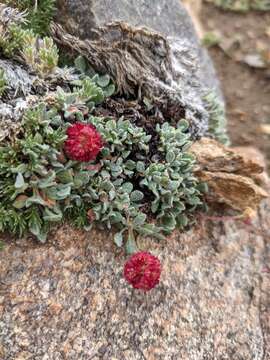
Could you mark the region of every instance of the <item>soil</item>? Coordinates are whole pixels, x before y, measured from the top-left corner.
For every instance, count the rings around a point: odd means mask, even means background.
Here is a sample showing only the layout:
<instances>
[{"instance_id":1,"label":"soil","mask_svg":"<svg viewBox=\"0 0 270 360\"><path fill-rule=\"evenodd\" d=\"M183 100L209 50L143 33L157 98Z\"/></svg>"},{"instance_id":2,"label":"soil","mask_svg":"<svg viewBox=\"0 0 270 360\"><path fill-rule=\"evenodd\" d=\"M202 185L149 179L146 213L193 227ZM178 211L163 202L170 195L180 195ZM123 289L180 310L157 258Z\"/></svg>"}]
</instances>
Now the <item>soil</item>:
<instances>
[{"instance_id":1,"label":"soil","mask_svg":"<svg viewBox=\"0 0 270 360\"><path fill-rule=\"evenodd\" d=\"M257 53L263 48L269 57L270 51L270 12L266 13L261 13L252 11L245 14L239 14L221 10L210 4L204 2L201 9L200 16L201 23L204 31L217 31L221 37L221 46L215 46L208 50L215 64L221 83L227 105L228 129L233 146L253 146L260 149L266 158L268 169L270 169L270 131L266 132L262 131L262 125L268 125L270 130L270 66L265 69L258 69L250 67L241 60L248 54L253 54ZM270 268L267 266L262 277L261 290L261 295L259 305L261 314L260 319L264 337L265 346L263 359L267 360L270 353L270 344L269 340L270 332L269 312L270 306L269 296L270 276ZM230 49L229 54L222 46L234 41L231 39L236 39L234 46ZM265 263L269 264L270 260L269 253L265 255Z\"/></svg>"},{"instance_id":2,"label":"soil","mask_svg":"<svg viewBox=\"0 0 270 360\"><path fill-rule=\"evenodd\" d=\"M270 66L264 69L254 68L246 64L243 60L246 55L254 54L258 54L262 51L269 56L270 52L270 11L265 13L252 11L244 14L236 13L219 9L213 5L204 2L201 9L200 18L204 31L217 32L221 38L220 45L212 47L208 50L215 64L227 104L227 108L228 128L233 146L254 146L260 149L267 159L268 166L270 169L270 132L263 130L262 125L270 125Z\"/></svg>"}]
</instances>

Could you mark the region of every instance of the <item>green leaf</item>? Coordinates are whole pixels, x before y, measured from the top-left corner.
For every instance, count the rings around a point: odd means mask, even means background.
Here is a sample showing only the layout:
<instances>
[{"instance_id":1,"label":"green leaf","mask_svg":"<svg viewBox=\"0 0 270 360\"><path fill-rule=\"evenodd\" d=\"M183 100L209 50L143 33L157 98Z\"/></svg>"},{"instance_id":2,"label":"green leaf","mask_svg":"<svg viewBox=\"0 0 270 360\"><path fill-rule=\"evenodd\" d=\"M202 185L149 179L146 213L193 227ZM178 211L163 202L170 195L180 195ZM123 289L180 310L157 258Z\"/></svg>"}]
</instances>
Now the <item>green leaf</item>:
<instances>
[{"instance_id":1,"label":"green leaf","mask_svg":"<svg viewBox=\"0 0 270 360\"><path fill-rule=\"evenodd\" d=\"M110 154L110 150L106 147L104 147L101 152L102 157L108 157Z\"/></svg>"},{"instance_id":2,"label":"green leaf","mask_svg":"<svg viewBox=\"0 0 270 360\"><path fill-rule=\"evenodd\" d=\"M160 202L159 198L155 199L151 204L151 209L152 213L156 213L159 207L160 203Z\"/></svg>"},{"instance_id":3,"label":"green leaf","mask_svg":"<svg viewBox=\"0 0 270 360\"><path fill-rule=\"evenodd\" d=\"M144 224L143 226L135 227L136 232L144 236L151 236L156 238L160 240L166 240L166 238L165 236L161 234L162 228L160 227L158 227L153 224Z\"/></svg>"},{"instance_id":4,"label":"green leaf","mask_svg":"<svg viewBox=\"0 0 270 360\"><path fill-rule=\"evenodd\" d=\"M135 172L125 169L124 170L124 174L128 176L128 177L132 177L134 173Z\"/></svg>"},{"instance_id":5,"label":"green leaf","mask_svg":"<svg viewBox=\"0 0 270 360\"><path fill-rule=\"evenodd\" d=\"M139 213L133 220L134 225L136 226L143 225L145 222L147 218L146 214L142 213Z\"/></svg>"},{"instance_id":6,"label":"green leaf","mask_svg":"<svg viewBox=\"0 0 270 360\"><path fill-rule=\"evenodd\" d=\"M115 244L119 247L121 247L123 244L123 236L122 232L119 232L115 234L114 239Z\"/></svg>"},{"instance_id":7,"label":"green leaf","mask_svg":"<svg viewBox=\"0 0 270 360\"><path fill-rule=\"evenodd\" d=\"M101 176L105 179L110 179L110 173L108 171L104 170L101 171Z\"/></svg>"},{"instance_id":8,"label":"green leaf","mask_svg":"<svg viewBox=\"0 0 270 360\"><path fill-rule=\"evenodd\" d=\"M140 185L143 186L148 186L148 182L147 178L144 178L144 179L140 181Z\"/></svg>"},{"instance_id":9,"label":"green leaf","mask_svg":"<svg viewBox=\"0 0 270 360\"><path fill-rule=\"evenodd\" d=\"M44 200L43 198L42 198L38 195L33 195L33 196L28 198L25 203L26 208L27 207L30 207L31 205L36 204L44 206L48 205L47 204Z\"/></svg>"},{"instance_id":10,"label":"green leaf","mask_svg":"<svg viewBox=\"0 0 270 360\"><path fill-rule=\"evenodd\" d=\"M137 252L138 250L135 238L133 231L134 230L129 229L128 234L128 238L125 246L127 254L131 255L132 254Z\"/></svg>"},{"instance_id":11,"label":"green leaf","mask_svg":"<svg viewBox=\"0 0 270 360\"><path fill-rule=\"evenodd\" d=\"M28 199L28 197L24 195L20 195L20 197L19 195L13 203L13 206L17 209L21 209L26 206L26 203Z\"/></svg>"},{"instance_id":12,"label":"green leaf","mask_svg":"<svg viewBox=\"0 0 270 360\"><path fill-rule=\"evenodd\" d=\"M136 167L137 171L143 173L145 172L145 165L142 161L138 161Z\"/></svg>"},{"instance_id":13,"label":"green leaf","mask_svg":"<svg viewBox=\"0 0 270 360\"><path fill-rule=\"evenodd\" d=\"M130 196L130 200L133 202L139 202L144 198L144 194L140 191L136 190L132 192Z\"/></svg>"},{"instance_id":14,"label":"green leaf","mask_svg":"<svg viewBox=\"0 0 270 360\"><path fill-rule=\"evenodd\" d=\"M97 79L97 84L103 88L107 87L109 85L110 81L110 76L108 75L102 75L104 76L99 76L98 81Z\"/></svg>"},{"instance_id":15,"label":"green leaf","mask_svg":"<svg viewBox=\"0 0 270 360\"><path fill-rule=\"evenodd\" d=\"M128 193L128 194L132 192L133 188L133 184L129 182L124 183L121 187L121 189L124 193Z\"/></svg>"},{"instance_id":16,"label":"green leaf","mask_svg":"<svg viewBox=\"0 0 270 360\"><path fill-rule=\"evenodd\" d=\"M31 233L37 237L40 233L40 228L39 224L35 223L34 223L30 226L29 230Z\"/></svg>"},{"instance_id":17,"label":"green leaf","mask_svg":"<svg viewBox=\"0 0 270 360\"><path fill-rule=\"evenodd\" d=\"M125 219L120 212L114 211L110 216L110 220L112 224L116 224L120 223L124 224L125 223Z\"/></svg>"},{"instance_id":18,"label":"green leaf","mask_svg":"<svg viewBox=\"0 0 270 360\"><path fill-rule=\"evenodd\" d=\"M16 167L14 168L11 168L11 172L14 173L20 173L22 174L26 172L28 168L27 164L21 164Z\"/></svg>"},{"instance_id":19,"label":"green leaf","mask_svg":"<svg viewBox=\"0 0 270 360\"><path fill-rule=\"evenodd\" d=\"M86 60L81 56L78 56L75 60L74 62L76 69L82 73L85 73L87 68Z\"/></svg>"},{"instance_id":20,"label":"green leaf","mask_svg":"<svg viewBox=\"0 0 270 360\"><path fill-rule=\"evenodd\" d=\"M68 184L73 182L73 170L71 169L67 170L62 170L57 173L57 179L60 180L61 183Z\"/></svg>"},{"instance_id":21,"label":"green leaf","mask_svg":"<svg viewBox=\"0 0 270 360\"><path fill-rule=\"evenodd\" d=\"M78 173L74 176L74 186L77 188L79 188L89 183L90 176L89 172L82 172L82 171Z\"/></svg>"},{"instance_id":22,"label":"green leaf","mask_svg":"<svg viewBox=\"0 0 270 360\"><path fill-rule=\"evenodd\" d=\"M134 170L136 167L136 162L132 161L133 160L128 160L127 162L126 160L125 167L129 170Z\"/></svg>"},{"instance_id":23,"label":"green leaf","mask_svg":"<svg viewBox=\"0 0 270 360\"><path fill-rule=\"evenodd\" d=\"M37 184L40 189L44 189L48 187L50 187L57 184L56 183L55 181L54 181L56 177L56 175L54 171L51 171L51 174L46 178L39 181L38 182Z\"/></svg>"},{"instance_id":24,"label":"green leaf","mask_svg":"<svg viewBox=\"0 0 270 360\"><path fill-rule=\"evenodd\" d=\"M108 192L113 189L114 189L114 187L113 183L107 180L106 181L102 181L100 184L100 189L102 189L106 191L107 192Z\"/></svg>"},{"instance_id":25,"label":"green leaf","mask_svg":"<svg viewBox=\"0 0 270 360\"><path fill-rule=\"evenodd\" d=\"M44 221L55 222L60 222L62 220L63 216L62 212L58 209L55 209L55 211L52 211L47 208L45 208L44 215L43 214L43 219Z\"/></svg>"},{"instance_id":26,"label":"green leaf","mask_svg":"<svg viewBox=\"0 0 270 360\"><path fill-rule=\"evenodd\" d=\"M182 214L178 216L177 219L177 223L178 227L183 228L187 226L188 224L188 217L184 214Z\"/></svg>"},{"instance_id":27,"label":"green leaf","mask_svg":"<svg viewBox=\"0 0 270 360\"><path fill-rule=\"evenodd\" d=\"M197 186L197 188L200 192L205 193L207 193L209 191L208 186L209 185L205 182L200 182Z\"/></svg>"},{"instance_id":28,"label":"green leaf","mask_svg":"<svg viewBox=\"0 0 270 360\"><path fill-rule=\"evenodd\" d=\"M177 190L180 184L180 182L178 181L173 180L169 182L168 187L169 190L173 191Z\"/></svg>"},{"instance_id":29,"label":"green leaf","mask_svg":"<svg viewBox=\"0 0 270 360\"><path fill-rule=\"evenodd\" d=\"M115 85L114 84L110 84L110 85L103 89L104 95L106 97L111 97L116 91Z\"/></svg>"},{"instance_id":30,"label":"green leaf","mask_svg":"<svg viewBox=\"0 0 270 360\"><path fill-rule=\"evenodd\" d=\"M147 110L148 111L152 110L153 106L154 107L151 102L150 99L149 100L146 96L145 98L144 96L143 101L146 106Z\"/></svg>"},{"instance_id":31,"label":"green leaf","mask_svg":"<svg viewBox=\"0 0 270 360\"><path fill-rule=\"evenodd\" d=\"M20 189L24 187L25 183L23 175L20 173L18 173L16 177L15 185L14 185L16 189Z\"/></svg>"},{"instance_id":32,"label":"green leaf","mask_svg":"<svg viewBox=\"0 0 270 360\"><path fill-rule=\"evenodd\" d=\"M197 196L193 196L188 198L188 203L191 205L197 205L201 204L201 201L199 197Z\"/></svg>"},{"instance_id":33,"label":"green leaf","mask_svg":"<svg viewBox=\"0 0 270 360\"><path fill-rule=\"evenodd\" d=\"M171 231L175 229L176 225L176 221L174 215L170 214L166 214L166 215L162 217L162 223L165 228L167 231Z\"/></svg>"},{"instance_id":34,"label":"green leaf","mask_svg":"<svg viewBox=\"0 0 270 360\"><path fill-rule=\"evenodd\" d=\"M70 195L71 191L71 186L66 184L62 185L60 185L58 186L57 195L57 200L63 200L65 199Z\"/></svg>"},{"instance_id":35,"label":"green leaf","mask_svg":"<svg viewBox=\"0 0 270 360\"><path fill-rule=\"evenodd\" d=\"M131 151L127 150L125 151L123 151L122 154L121 153L123 159L125 159L130 155Z\"/></svg>"},{"instance_id":36,"label":"green leaf","mask_svg":"<svg viewBox=\"0 0 270 360\"><path fill-rule=\"evenodd\" d=\"M183 132L184 131L188 130L189 126L189 122L187 120L183 119L181 119L178 123L177 125L179 129L180 128Z\"/></svg>"},{"instance_id":37,"label":"green leaf","mask_svg":"<svg viewBox=\"0 0 270 360\"><path fill-rule=\"evenodd\" d=\"M123 183L123 179L119 178L120 179L115 179L117 180L113 181L114 186L117 187L121 186Z\"/></svg>"},{"instance_id":38,"label":"green leaf","mask_svg":"<svg viewBox=\"0 0 270 360\"><path fill-rule=\"evenodd\" d=\"M175 156L174 151L168 151L168 153L166 155L166 161L169 163L173 162L175 160Z\"/></svg>"},{"instance_id":39,"label":"green leaf","mask_svg":"<svg viewBox=\"0 0 270 360\"><path fill-rule=\"evenodd\" d=\"M64 185L59 185L56 187L52 187L47 189L46 192L47 196L51 199L58 200L63 200L69 197L71 193L71 186L68 184L62 184Z\"/></svg>"},{"instance_id":40,"label":"green leaf","mask_svg":"<svg viewBox=\"0 0 270 360\"><path fill-rule=\"evenodd\" d=\"M44 244L45 243L47 239L47 235L49 235L45 232L41 232L36 235L36 236L39 241Z\"/></svg>"}]
</instances>

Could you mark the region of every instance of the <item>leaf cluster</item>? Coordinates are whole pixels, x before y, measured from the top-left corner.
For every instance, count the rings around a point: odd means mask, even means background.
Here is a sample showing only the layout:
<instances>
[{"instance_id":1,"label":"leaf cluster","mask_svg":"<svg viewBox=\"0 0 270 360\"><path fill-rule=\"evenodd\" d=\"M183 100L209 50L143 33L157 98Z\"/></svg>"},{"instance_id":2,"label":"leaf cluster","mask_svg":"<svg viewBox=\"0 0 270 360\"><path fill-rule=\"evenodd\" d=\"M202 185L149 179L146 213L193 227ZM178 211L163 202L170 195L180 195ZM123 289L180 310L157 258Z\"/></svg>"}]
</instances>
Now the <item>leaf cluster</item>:
<instances>
[{"instance_id":1,"label":"leaf cluster","mask_svg":"<svg viewBox=\"0 0 270 360\"><path fill-rule=\"evenodd\" d=\"M56 92L50 95L50 102L43 101L35 107L26 111L22 119L20 133L15 140L5 142L0 148L0 231L8 231L21 236L29 232L44 242L50 229L57 224L67 219L80 228L90 229L95 224L111 229L116 229L115 242L119 247L125 243L128 253L136 250L135 234L163 238L162 233L168 234L175 228L187 225L190 213L200 204L200 193L197 180L193 177L193 168L195 160L187 151L190 144L186 121L180 121L177 128L166 123L161 126L157 125L156 129L159 139L159 151L162 155L161 159L150 158L149 149L152 138L144 129L123 118L118 119L97 117L90 115L93 108L102 102L112 89L109 76L95 76L91 78L82 73L80 79L70 84L70 92L59 87ZM69 160L64 153L63 147L66 137L66 128L76 121L93 124L101 135L105 146L96 160L88 163L82 163ZM154 218L158 219L155 225L151 222Z\"/></svg>"},{"instance_id":2,"label":"leaf cluster","mask_svg":"<svg viewBox=\"0 0 270 360\"><path fill-rule=\"evenodd\" d=\"M30 31L23 30L21 26L13 23L8 26L7 26L5 30L0 32L0 48L4 55L8 57L13 57L20 52L23 47L23 42L24 38L29 32Z\"/></svg>"},{"instance_id":3,"label":"leaf cluster","mask_svg":"<svg viewBox=\"0 0 270 360\"><path fill-rule=\"evenodd\" d=\"M40 241L44 241L49 227L48 218L59 221L61 217L59 205L58 201L66 198L70 192L70 188L60 181L57 177L58 172L62 165L58 159L61 154L60 149L66 137L64 128L55 128L54 123L58 117L55 111L46 109L46 105L41 103L36 108L28 110L25 114L22 120L22 129L19 138L15 141L11 143L5 143L0 149L0 197L1 201L0 222L0 229L23 235L27 230L36 236Z\"/></svg>"},{"instance_id":4,"label":"leaf cluster","mask_svg":"<svg viewBox=\"0 0 270 360\"><path fill-rule=\"evenodd\" d=\"M205 106L209 114L208 133L213 137L220 142L226 145L229 145L230 141L228 136L226 126L227 128L227 123L224 104L220 101L214 91L212 91L205 96L204 99Z\"/></svg>"},{"instance_id":5,"label":"leaf cluster","mask_svg":"<svg viewBox=\"0 0 270 360\"><path fill-rule=\"evenodd\" d=\"M190 145L190 136L186 131L188 128L188 124L185 120L181 120L176 128L165 122L161 127L158 123L156 130L160 138L160 144L159 151L163 153L165 157L165 162L151 163L145 172L144 177L140 184L146 187L154 195L154 199L151 204L151 212L156 215L157 219L160 219L160 223L165 233L171 233L176 227L183 228L188 224L189 220L188 216L197 206L201 205L201 194L198 182L194 176L192 171L195 164L195 159L193 155L187 152Z\"/></svg>"},{"instance_id":6,"label":"leaf cluster","mask_svg":"<svg viewBox=\"0 0 270 360\"><path fill-rule=\"evenodd\" d=\"M22 59L31 70L41 77L44 78L53 73L58 63L59 56L57 47L53 42L52 38L48 37L40 38L30 29L23 29L21 24L16 24L12 23L11 25L6 27L5 31L0 33L0 48L6 57L13 58Z\"/></svg>"},{"instance_id":7,"label":"leaf cluster","mask_svg":"<svg viewBox=\"0 0 270 360\"><path fill-rule=\"evenodd\" d=\"M57 48L52 39L53 38L45 37L42 40L36 37L33 32L26 31L23 37L23 47L21 51L22 56L25 62L30 68L32 70L39 75L44 78L53 73L57 66L59 57Z\"/></svg>"},{"instance_id":8,"label":"leaf cluster","mask_svg":"<svg viewBox=\"0 0 270 360\"><path fill-rule=\"evenodd\" d=\"M31 0L6 0L7 5L11 6L18 9L20 11L27 11L27 22L25 26L28 29L32 29L35 34L43 36L48 34L50 23L52 20L56 9L55 0L37 0L39 1Z\"/></svg>"}]
</instances>

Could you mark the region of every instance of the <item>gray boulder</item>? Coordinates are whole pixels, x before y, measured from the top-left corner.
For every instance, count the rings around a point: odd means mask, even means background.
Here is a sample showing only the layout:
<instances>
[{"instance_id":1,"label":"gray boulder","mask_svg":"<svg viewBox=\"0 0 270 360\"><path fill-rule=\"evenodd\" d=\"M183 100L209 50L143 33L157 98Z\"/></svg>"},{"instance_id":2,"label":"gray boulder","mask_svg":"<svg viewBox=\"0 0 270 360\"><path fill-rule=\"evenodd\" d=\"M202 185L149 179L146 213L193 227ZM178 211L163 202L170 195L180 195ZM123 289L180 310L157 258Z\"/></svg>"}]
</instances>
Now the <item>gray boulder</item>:
<instances>
[{"instance_id":1,"label":"gray boulder","mask_svg":"<svg viewBox=\"0 0 270 360\"><path fill-rule=\"evenodd\" d=\"M202 49L190 17L180 0L157 0L153 1L145 0L102 0L98 1L92 0L58 0L58 5L60 11L57 20L61 18L61 22L72 32L77 34L82 38L93 38L94 34L92 29L113 21L124 21L134 26L145 26L158 32L168 37L173 37L177 39L185 40L189 43L191 50L197 54L199 64L198 69L202 87L213 88L220 92L219 85L213 65L208 55L206 50Z\"/></svg>"},{"instance_id":2,"label":"gray boulder","mask_svg":"<svg viewBox=\"0 0 270 360\"><path fill-rule=\"evenodd\" d=\"M187 120L191 123L191 131L195 137L205 135L208 130L209 113L206 108L203 98L210 91L216 92L222 102L222 97L215 71L207 53L200 45L191 20L184 7L179 0L173 0L169 2L165 0L150 1L144 0L57 0L58 13L56 19L69 33L91 42L97 40L97 30L110 23L114 23L119 21L127 23L135 29L139 27L146 27L152 32L161 34L169 44L172 69L166 68L167 78L158 78L158 83L167 96L169 88L179 101L179 105L185 108ZM103 39L108 37L108 45L112 41L114 48L126 39L126 33L116 34L118 30L112 33L111 29L107 29L102 32ZM122 48L122 57L128 58L127 54L128 50ZM150 47L155 56L156 47L154 43ZM152 84L156 82L150 75L145 77L150 79ZM156 62L162 63L159 56ZM67 42L72 43L72 39ZM144 78L143 82L147 82Z\"/></svg>"}]
</instances>

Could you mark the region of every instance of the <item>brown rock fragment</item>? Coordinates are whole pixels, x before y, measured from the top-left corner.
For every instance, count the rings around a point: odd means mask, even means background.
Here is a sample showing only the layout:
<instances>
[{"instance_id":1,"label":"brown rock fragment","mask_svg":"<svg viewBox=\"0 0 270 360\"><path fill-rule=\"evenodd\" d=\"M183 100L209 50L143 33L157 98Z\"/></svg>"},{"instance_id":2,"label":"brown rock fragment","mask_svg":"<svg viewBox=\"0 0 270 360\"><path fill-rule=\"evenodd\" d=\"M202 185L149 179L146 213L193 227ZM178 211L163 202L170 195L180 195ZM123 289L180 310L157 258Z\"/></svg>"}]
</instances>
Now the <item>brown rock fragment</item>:
<instances>
[{"instance_id":1,"label":"brown rock fragment","mask_svg":"<svg viewBox=\"0 0 270 360\"><path fill-rule=\"evenodd\" d=\"M269 195L263 188L256 184L266 184L268 180L267 176L263 174L264 166L262 159L255 150L248 148L246 152L244 148L236 150L225 146L212 139L203 138L199 141L194 143L191 148L191 152L195 154L198 162L198 166L196 173L199 179L208 183L210 191L210 195L209 200L215 202L221 202L226 204L232 208L237 210L244 211L248 208L256 209L259 205L261 201Z\"/></svg>"},{"instance_id":2,"label":"brown rock fragment","mask_svg":"<svg viewBox=\"0 0 270 360\"><path fill-rule=\"evenodd\" d=\"M253 180L249 178L244 176L220 172L211 172L203 171L197 173L198 177L203 181L207 182L209 186L210 190L214 195L215 200L218 202L222 202L237 210L243 211L248 208L257 208L262 200L268 196L268 194L262 188L255 184Z\"/></svg>"},{"instance_id":3,"label":"brown rock fragment","mask_svg":"<svg viewBox=\"0 0 270 360\"><path fill-rule=\"evenodd\" d=\"M241 175L245 175L258 174L264 172L264 164L261 160L259 161L253 156L243 156L243 147L241 152L225 146L219 143L215 140L207 138L202 138L202 139L194 143L191 148L191 152L195 154L199 164L200 169L209 171L214 172L221 172L235 173Z\"/></svg>"},{"instance_id":4,"label":"brown rock fragment","mask_svg":"<svg viewBox=\"0 0 270 360\"><path fill-rule=\"evenodd\" d=\"M258 174L250 173L251 177L255 180L256 183L264 187L268 187L269 185L267 172L265 170L265 159L262 153L257 149L253 147L249 146L244 146L242 147L238 146L240 147L235 147L232 149L246 160L244 161L250 161L248 162L256 163L262 167L260 168L264 169L264 171Z\"/></svg>"}]
</instances>

